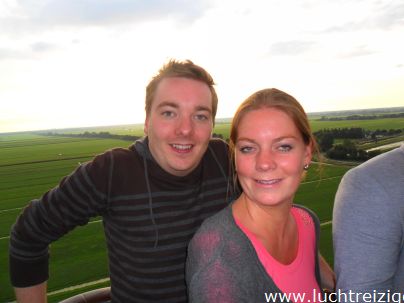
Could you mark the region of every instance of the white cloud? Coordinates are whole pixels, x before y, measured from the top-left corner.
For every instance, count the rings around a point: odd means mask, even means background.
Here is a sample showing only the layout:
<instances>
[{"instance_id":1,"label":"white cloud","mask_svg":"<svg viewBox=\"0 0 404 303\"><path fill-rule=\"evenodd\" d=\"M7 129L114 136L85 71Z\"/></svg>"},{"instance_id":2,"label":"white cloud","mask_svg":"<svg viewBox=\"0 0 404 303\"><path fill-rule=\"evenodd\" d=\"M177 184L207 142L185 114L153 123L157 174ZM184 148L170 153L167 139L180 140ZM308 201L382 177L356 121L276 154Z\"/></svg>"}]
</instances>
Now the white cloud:
<instances>
[{"instance_id":1,"label":"white cloud","mask_svg":"<svg viewBox=\"0 0 404 303\"><path fill-rule=\"evenodd\" d=\"M202 16L208 4L202 0L191 1L181 0L173 0L169 1L161 0L136 1L130 0L16 0L14 1L8 1L0 7L0 26L10 33L15 32L20 33L51 29L62 27L103 26L110 26L115 24L130 23L136 23L145 21L166 19L169 18L189 23Z\"/></svg>"},{"instance_id":2,"label":"white cloud","mask_svg":"<svg viewBox=\"0 0 404 303\"><path fill-rule=\"evenodd\" d=\"M142 122L144 118L144 90L148 81L168 58L190 59L206 68L216 80L220 100L218 117L230 117L240 102L254 91L266 87L278 87L297 97L309 111L403 105L404 90L396 87L404 78L402 74L404 44L400 42L404 32L402 1L381 1L265 0L201 0L197 1L71 0L5 0L0 2L0 97L2 109L0 132L4 130L5 115L29 118L31 124L74 126ZM388 100L381 99L383 89L389 89Z\"/></svg>"}]
</instances>

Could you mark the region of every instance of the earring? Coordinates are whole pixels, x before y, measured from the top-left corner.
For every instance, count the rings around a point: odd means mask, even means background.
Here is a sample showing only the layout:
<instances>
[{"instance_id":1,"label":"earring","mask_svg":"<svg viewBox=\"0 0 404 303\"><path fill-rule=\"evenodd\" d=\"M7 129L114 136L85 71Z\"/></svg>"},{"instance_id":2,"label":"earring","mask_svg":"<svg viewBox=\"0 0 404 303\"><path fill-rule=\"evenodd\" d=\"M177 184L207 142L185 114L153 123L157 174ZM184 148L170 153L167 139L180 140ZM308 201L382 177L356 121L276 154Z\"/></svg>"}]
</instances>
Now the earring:
<instances>
[{"instance_id":1,"label":"earring","mask_svg":"<svg viewBox=\"0 0 404 303\"><path fill-rule=\"evenodd\" d=\"M305 171L307 171L309 167L309 164L305 164L304 167L303 167Z\"/></svg>"}]
</instances>

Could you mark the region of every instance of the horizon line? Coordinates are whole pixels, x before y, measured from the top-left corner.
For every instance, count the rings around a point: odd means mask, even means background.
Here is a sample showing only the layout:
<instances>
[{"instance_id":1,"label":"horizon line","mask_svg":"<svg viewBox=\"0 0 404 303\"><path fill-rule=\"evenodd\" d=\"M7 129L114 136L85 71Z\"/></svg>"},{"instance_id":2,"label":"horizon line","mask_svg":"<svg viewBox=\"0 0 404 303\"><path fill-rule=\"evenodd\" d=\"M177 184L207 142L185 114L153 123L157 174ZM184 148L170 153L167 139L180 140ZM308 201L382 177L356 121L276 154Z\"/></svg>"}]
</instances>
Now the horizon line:
<instances>
[{"instance_id":1,"label":"horizon line","mask_svg":"<svg viewBox=\"0 0 404 303\"><path fill-rule=\"evenodd\" d=\"M52 127L44 129L21 130L19 131L5 131L7 132L0 131L0 135L19 134L24 133L37 132L41 132L59 130L68 130L83 129L87 129L105 127L131 126L136 125L140 126L144 125L144 122L133 122L135 123L123 124L108 124L104 125L82 126L60 127ZM387 112L379 112L381 113L385 113L393 111L404 111L404 106L397 106L393 107L389 107L369 108L356 109L340 110L335 110L312 112L307 112L307 115L310 119L310 116L330 114L332 113L336 114L337 113L347 113L351 112L352 113L360 111L361 112L368 112L366 113L376 112L381 110L385 110ZM224 117L220 118L216 117L215 122L222 120L228 121L227 120L231 121L232 117Z\"/></svg>"}]
</instances>

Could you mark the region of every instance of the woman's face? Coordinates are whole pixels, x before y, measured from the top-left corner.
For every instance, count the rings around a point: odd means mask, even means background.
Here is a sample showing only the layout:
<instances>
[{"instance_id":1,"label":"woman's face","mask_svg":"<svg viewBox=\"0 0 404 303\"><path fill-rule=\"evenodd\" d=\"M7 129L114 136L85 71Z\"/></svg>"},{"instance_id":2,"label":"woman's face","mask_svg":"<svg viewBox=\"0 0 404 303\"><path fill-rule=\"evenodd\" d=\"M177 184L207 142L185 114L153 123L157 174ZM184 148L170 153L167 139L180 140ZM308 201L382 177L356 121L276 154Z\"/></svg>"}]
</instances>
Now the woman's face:
<instances>
[{"instance_id":1,"label":"woman's face","mask_svg":"<svg viewBox=\"0 0 404 303\"><path fill-rule=\"evenodd\" d=\"M238 128L238 136L235 148L235 161L238 178L246 198L255 203L264 205L273 206L284 203L292 203L294 195L301 181L304 166L310 163L311 157L311 148L305 144L299 131L293 121L287 114L280 110L275 108L263 108L249 112L242 118Z\"/></svg>"}]
</instances>

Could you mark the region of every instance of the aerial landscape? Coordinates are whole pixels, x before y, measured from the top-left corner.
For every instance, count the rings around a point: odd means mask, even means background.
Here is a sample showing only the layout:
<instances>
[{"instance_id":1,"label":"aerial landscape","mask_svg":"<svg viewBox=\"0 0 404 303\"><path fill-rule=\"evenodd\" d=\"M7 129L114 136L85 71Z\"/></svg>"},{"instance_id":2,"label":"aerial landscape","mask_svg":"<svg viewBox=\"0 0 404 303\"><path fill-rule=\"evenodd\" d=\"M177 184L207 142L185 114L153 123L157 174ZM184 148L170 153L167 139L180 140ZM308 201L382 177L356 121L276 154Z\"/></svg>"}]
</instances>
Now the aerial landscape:
<instances>
[{"instance_id":1,"label":"aerial landscape","mask_svg":"<svg viewBox=\"0 0 404 303\"><path fill-rule=\"evenodd\" d=\"M0 268L8 269L8 255L7 250L10 228L23 208L31 200L39 197L48 189L56 186L61 179L83 163L90 160L97 154L114 147L128 147L135 139L143 136L143 124L133 124L86 128L60 129L5 133L0 133L0 195L2 199L0 207ZM404 107L371 110L331 112L309 114L312 129L317 138L324 157L321 164L316 160L302 184L295 198L295 202L306 206L315 211L321 220L321 253L332 265L333 261L331 227L332 229L332 209L335 192L342 176L351 168L376 155L396 147L404 142ZM50 271L52 277L48 286L48 302L57 302L74 294L109 285L106 250L101 218L96 217L86 226L80 227L52 245ZM8 270L1 270L0 275L0 283L3 287L0 293L0 302L13 301L13 293L8 276ZM228 139L229 119L222 119L216 122L214 136Z\"/></svg>"},{"instance_id":2,"label":"aerial landscape","mask_svg":"<svg viewBox=\"0 0 404 303\"><path fill-rule=\"evenodd\" d=\"M333 217L335 195L342 178L348 171L369 160L404 144L404 45L401 41L404 31L404 6L402 0L346 1L294 0L253 0L135 1L7 0L0 3L0 302L15 303L16 296L10 281L13 274L31 286L41 280L40 287L47 278L28 267L40 259L45 270L46 250L34 241L13 241L9 244L12 227L25 207L65 180L66 175L85 171L83 164L110 149L127 148L144 135L144 122L151 116L148 107L156 97L145 88L161 73L161 67L173 61L192 62L206 70L214 80L211 86L217 95L217 111L214 99L210 113L215 119L212 136L228 142L231 122L242 102L254 92L268 88L276 88L294 96L306 112L320 153L314 158L294 198L294 203L309 207L319 216L321 232L319 247L321 253L332 267L339 256L334 259L332 228L338 226L338 216ZM124 258L114 258L120 262L128 256L137 267L129 274L109 274L108 262L112 248L120 246L122 237L111 237L102 216L97 216L51 244L47 290L40 294L52 303L92 290L115 285L141 292L145 284L130 284L137 279L133 272L147 276L151 286L155 281L170 284L160 273L175 272L182 288L182 297L186 298L182 267L164 270L152 268L154 276L144 272L145 257L127 253ZM56 225L64 231L66 221L78 213L66 215L64 221L53 213L45 218L55 224L45 224L53 234ZM169 146L184 152L193 150L194 142L170 142ZM220 182L227 183L227 175L216 158L208 171L221 170ZM144 212L151 211L147 223L155 226L151 196ZM119 213L130 223L140 219L125 209ZM170 228L182 238L184 258L189 240L176 228ZM20 262L9 270L9 247ZM28 234L34 232L28 215L21 222ZM36 203L33 212L39 214L47 208L46 203ZM160 152L163 162L170 157L162 151L168 146L163 144L154 150ZM131 172L143 166L130 166L125 161L122 167ZM129 277L131 282L114 284L116 278ZM249 130L255 134L264 129L259 123ZM60 208L72 210L75 206L59 203ZM190 229L186 222L184 229L192 235L197 224ZM211 203L215 207L224 201L222 196ZM84 209L90 209L87 199L81 199ZM106 238L118 241L107 247ZM165 256L152 264L168 262ZM126 177L128 192L134 188ZM209 137L211 124L205 134L205 142ZM161 294L153 288L148 294ZM202 196L207 197L206 190L200 190ZM130 245L126 247L138 249L138 245ZM34 253L34 245L42 251ZM164 132L167 127L155 127ZM268 182L267 176L258 181ZM103 178L107 174L93 174ZM183 202L175 201L184 209ZM300 182L300 173L294 178ZM209 175L207 182L214 183ZM174 258L180 259L175 251Z\"/></svg>"}]
</instances>

